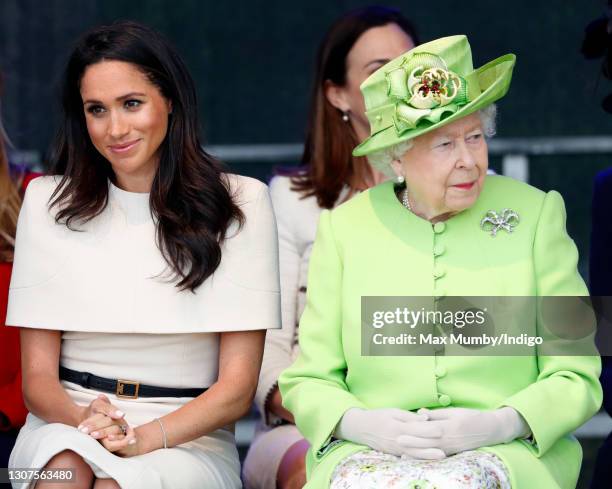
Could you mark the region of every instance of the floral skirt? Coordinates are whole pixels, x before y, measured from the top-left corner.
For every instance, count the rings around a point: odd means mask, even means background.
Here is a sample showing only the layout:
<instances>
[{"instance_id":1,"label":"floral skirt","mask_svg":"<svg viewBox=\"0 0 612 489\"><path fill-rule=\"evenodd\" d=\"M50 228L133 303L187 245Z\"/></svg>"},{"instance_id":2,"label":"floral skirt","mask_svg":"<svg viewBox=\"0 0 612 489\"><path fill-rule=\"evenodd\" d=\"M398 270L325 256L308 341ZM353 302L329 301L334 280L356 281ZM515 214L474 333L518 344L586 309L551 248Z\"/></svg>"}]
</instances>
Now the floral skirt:
<instances>
[{"instance_id":1,"label":"floral skirt","mask_svg":"<svg viewBox=\"0 0 612 489\"><path fill-rule=\"evenodd\" d=\"M467 451L442 460L428 461L399 457L371 450L366 450L352 455L340 462L332 474L330 489L511 489L509 475L503 462L494 454L480 451Z\"/></svg>"}]
</instances>

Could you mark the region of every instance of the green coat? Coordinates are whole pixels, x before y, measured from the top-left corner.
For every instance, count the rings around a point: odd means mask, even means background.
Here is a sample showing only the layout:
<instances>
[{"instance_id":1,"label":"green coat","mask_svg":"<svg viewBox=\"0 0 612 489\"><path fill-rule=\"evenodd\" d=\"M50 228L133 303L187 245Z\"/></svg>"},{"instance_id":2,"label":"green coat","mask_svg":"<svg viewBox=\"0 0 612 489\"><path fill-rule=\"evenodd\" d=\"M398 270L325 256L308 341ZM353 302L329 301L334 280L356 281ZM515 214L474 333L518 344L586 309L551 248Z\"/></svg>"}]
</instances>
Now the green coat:
<instances>
[{"instance_id":1,"label":"green coat","mask_svg":"<svg viewBox=\"0 0 612 489\"><path fill-rule=\"evenodd\" d=\"M374 408L392 407L410 410L447 406L488 409L511 405L525 418L533 434L533 443L523 440L485 448L501 457L510 472L513 489L550 488L575 488L582 459L580 444L570 434L599 410L603 395L599 381L600 359L596 356L536 356L474 356L361 356L361 296L552 296L587 295L587 289L577 270L578 252L565 227L566 216L563 200L557 192L546 193L510 178L496 176L487 178L482 192L474 206L435 226L406 210L396 198L390 181L362 193L334 210L322 212L310 263L307 305L300 322L299 335L301 354L292 367L284 371L279 380L284 405L294 414L298 428L312 446L307 457L308 489L328 488L332 470L341 460L365 447L345 441L329 441L344 412L351 407ZM515 210L521 218L513 233L502 230L494 237L480 229L480 222L488 210Z\"/></svg>"}]
</instances>

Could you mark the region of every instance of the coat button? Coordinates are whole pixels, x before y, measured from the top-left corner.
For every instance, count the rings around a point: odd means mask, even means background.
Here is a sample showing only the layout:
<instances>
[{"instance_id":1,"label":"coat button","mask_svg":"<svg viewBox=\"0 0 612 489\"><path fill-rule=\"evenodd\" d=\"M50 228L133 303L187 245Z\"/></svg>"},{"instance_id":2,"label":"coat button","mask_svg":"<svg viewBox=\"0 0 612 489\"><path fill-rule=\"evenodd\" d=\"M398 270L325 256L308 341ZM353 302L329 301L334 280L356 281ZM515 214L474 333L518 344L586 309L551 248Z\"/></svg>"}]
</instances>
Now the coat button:
<instances>
[{"instance_id":1,"label":"coat button","mask_svg":"<svg viewBox=\"0 0 612 489\"><path fill-rule=\"evenodd\" d=\"M440 233L444 232L446 225L444 222L438 222L434 224L433 229L436 234L440 234Z\"/></svg>"},{"instance_id":2,"label":"coat button","mask_svg":"<svg viewBox=\"0 0 612 489\"><path fill-rule=\"evenodd\" d=\"M444 366L440 365L437 365L435 369L435 374L436 378L441 378L445 376L447 372L446 368Z\"/></svg>"},{"instance_id":3,"label":"coat button","mask_svg":"<svg viewBox=\"0 0 612 489\"><path fill-rule=\"evenodd\" d=\"M434 293L433 293L435 300L439 300L445 297L446 293L443 289L439 288L435 288L437 289L434 289Z\"/></svg>"},{"instance_id":4,"label":"coat button","mask_svg":"<svg viewBox=\"0 0 612 489\"><path fill-rule=\"evenodd\" d=\"M451 398L447 395L443 394L439 396L438 400L440 404L440 405L445 406L445 407L450 405L451 403Z\"/></svg>"},{"instance_id":5,"label":"coat button","mask_svg":"<svg viewBox=\"0 0 612 489\"><path fill-rule=\"evenodd\" d=\"M438 266L436 266L433 271L433 274L434 278L438 279L443 277L445 275L446 271L445 271L444 267Z\"/></svg>"},{"instance_id":6,"label":"coat button","mask_svg":"<svg viewBox=\"0 0 612 489\"><path fill-rule=\"evenodd\" d=\"M445 253L446 249L446 248L443 244L439 243L434 246L433 251L434 256L439 256Z\"/></svg>"}]
</instances>

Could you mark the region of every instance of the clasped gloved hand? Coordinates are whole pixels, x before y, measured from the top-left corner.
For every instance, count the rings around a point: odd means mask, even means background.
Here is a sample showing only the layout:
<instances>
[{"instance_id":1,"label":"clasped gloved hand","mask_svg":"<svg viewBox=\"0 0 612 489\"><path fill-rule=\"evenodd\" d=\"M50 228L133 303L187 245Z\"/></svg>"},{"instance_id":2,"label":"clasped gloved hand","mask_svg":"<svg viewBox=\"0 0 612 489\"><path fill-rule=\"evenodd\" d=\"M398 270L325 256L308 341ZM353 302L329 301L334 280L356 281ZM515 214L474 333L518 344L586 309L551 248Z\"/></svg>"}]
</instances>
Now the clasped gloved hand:
<instances>
[{"instance_id":1,"label":"clasped gloved hand","mask_svg":"<svg viewBox=\"0 0 612 489\"><path fill-rule=\"evenodd\" d=\"M428 421L428 414L415 414L415 413L395 408L369 409L351 408L345 412L334 433L334 437L367 446L378 451L399 456L403 455L419 459L435 460L445 458L445 452L440 448L443 431L441 427Z\"/></svg>"},{"instance_id":2,"label":"clasped gloved hand","mask_svg":"<svg viewBox=\"0 0 612 489\"><path fill-rule=\"evenodd\" d=\"M524 419L513 407L503 407L495 410L484 410L460 408L445 408L432 410L426 409L419 409L418 414L426 414L428 418L427 425L432 425L441 430L442 436L436 440L439 444L434 446L442 450L447 456L468 450L510 442L518 438L528 437L531 433L528 425Z\"/></svg>"}]
</instances>

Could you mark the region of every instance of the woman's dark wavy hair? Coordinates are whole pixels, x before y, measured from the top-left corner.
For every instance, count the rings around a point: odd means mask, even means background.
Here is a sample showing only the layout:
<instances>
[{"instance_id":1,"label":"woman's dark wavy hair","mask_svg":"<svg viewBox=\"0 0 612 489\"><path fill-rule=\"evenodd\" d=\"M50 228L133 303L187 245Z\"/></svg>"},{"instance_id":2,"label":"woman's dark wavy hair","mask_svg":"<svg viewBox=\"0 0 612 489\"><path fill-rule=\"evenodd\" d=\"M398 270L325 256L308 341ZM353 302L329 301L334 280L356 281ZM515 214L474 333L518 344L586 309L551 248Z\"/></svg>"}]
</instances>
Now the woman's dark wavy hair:
<instances>
[{"instance_id":1,"label":"woman's dark wavy hair","mask_svg":"<svg viewBox=\"0 0 612 489\"><path fill-rule=\"evenodd\" d=\"M349 12L335 22L329 29L318 49L310 105L310 112L301 164L296 170L279 170L279 174L292 176L293 190L303 193L303 197L315 196L320 207L331 208L335 205L344 186L348 184L350 188L349 197L357 190L364 190L366 181L371 174L371 168L366 157L352 157L352 150L360 142L350 125L342 120L342 113L330 103L325 95L325 83L329 80L338 86L346 85L347 58L350 51L361 35L372 28L393 24L399 26L412 40L415 46L419 44L419 38L413 25L398 9L379 6L367 6Z\"/></svg>"},{"instance_id":2,"label":"woman's dark wavy hair","mask_svg":"<svg viewBox=\"0 0 612 489\"><path fill-rule=\"evenodd\" d=\"M108 161L95 149L88 135L80 90L80 82L87 67L105 60L112 60L130 63L140 69L172 105L172 113L169 117L167 134L160 147L160 160L150 193L151 212L156 222L156 242L179 289L194 291L217 269L221 260L221 246L231 223L235 221L242 225L245 217L233 198L228 181L223 173L221 164L203 150L198 137L199 129L195 85L184 63L170 44L158 33L149 27L133 22L124 21L90 30L79 40L69 59L64 76L62 93L63 119L50 153L52 174L64 175L50 200L50 207L58 205L56 220L69 226L77 222L87 222L101 213L108 203L108 179L114 180L114 174Z\"/></svg>"}]
</instances>

